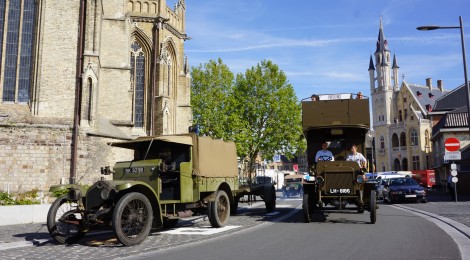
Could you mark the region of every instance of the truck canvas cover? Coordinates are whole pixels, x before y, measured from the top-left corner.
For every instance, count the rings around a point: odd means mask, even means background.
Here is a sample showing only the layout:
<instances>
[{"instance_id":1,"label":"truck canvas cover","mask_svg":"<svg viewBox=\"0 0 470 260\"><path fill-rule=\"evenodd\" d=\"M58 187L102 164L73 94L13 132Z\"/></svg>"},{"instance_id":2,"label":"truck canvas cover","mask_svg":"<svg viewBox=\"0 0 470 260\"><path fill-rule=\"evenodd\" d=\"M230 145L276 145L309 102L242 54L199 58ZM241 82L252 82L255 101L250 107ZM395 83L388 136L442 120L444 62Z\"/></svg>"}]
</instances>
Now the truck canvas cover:
<instances>
[{"instance_id":1,"label":"truck canvas cover","mask_svg":"<svg viewBox=\"0 0 470 260\"><path fill-rule=\"evenodd\" d=\"M302 122L304 131L308 130L309 128L324 127L345 126L360 126L369 129L370 125L369 104L368 99L338 99L336 100L332 100L306 101L302 102Z\"/></svg>"},{"instance_id":2,"label":"truck canvas cover","mask_svg":"<svg viewBox=\"0 0 470 260\"><path fill-rule=\"evenodd\" d=\"M238 177L238 167L235 143L221 140L215 140L209 137L200 137L194 134L182 134L180 135L169 135L146 137L140 137L132 141L110 143L112 146L130 149L140 149L145 151L151 143L156 141L181 144L192 146L193 175L208 177Z\"/></svg>"}]
</instances>

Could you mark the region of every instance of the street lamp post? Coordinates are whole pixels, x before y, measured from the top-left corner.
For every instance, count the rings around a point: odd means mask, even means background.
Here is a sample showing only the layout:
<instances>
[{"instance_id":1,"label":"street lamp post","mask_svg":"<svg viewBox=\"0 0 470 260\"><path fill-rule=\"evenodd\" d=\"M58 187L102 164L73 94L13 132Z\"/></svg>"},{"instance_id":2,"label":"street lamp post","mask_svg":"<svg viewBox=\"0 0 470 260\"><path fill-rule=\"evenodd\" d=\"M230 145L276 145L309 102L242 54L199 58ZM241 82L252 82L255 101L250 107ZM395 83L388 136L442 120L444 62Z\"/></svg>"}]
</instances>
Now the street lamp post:
<instances>
[{"instance_id":1,"label":"street lamp post","mask_svg":"<svg viewBox=\"0 0 470 260\"><path fill-rule=\"evenodd\" d=\"M464 76L467 95L467 123L470 130L470 127L470 88L467 76L466 55L465 49L464 34L464 29L463 25L462 16L459 16L459 18L460 26L420 26L415 29L425 31L429 30L444 29L460 29L461 39L462 54L463 58Z\"/></svg>"},{"instance_id":2,"label":"street lamp post","mask_svg":"<svg viewBox=\"0 0 470 260\"><path fill-rule=\"evenodd\" d=\"M463 58L464 76L465 83L467 95L467 124L469 128L469 135L470 133L470 88L467 76L466 56L465 49L464 34L464 30L462 18L460 15L459 18L460 26L423 26L417 27L417 30L421 30L428 31L426 30L447 29L460 29L461 39L462 54ZM456 203L457 201L457 189L456 183L454 183L455 201Z\"/></svg>"}]
</instances>

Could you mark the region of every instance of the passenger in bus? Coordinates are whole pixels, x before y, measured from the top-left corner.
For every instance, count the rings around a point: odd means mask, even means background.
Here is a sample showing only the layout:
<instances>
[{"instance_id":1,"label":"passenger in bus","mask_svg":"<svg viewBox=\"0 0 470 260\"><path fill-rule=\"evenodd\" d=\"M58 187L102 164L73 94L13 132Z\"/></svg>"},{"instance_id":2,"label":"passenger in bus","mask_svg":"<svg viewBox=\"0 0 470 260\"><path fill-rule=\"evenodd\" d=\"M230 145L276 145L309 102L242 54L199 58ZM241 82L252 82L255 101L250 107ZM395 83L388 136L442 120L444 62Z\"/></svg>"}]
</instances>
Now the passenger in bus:
<instances>
[{"instance_id":1,"label":"passenger in bus","mask_svg":"<svg viewBox=\"0 0 470 260\"><path fill-rule=\"evenodd\" d=\"M356 99L362 99L363 97L362 92L358 92L356 95Z\"/></svg>"},{"instance_id":2,"label":"passenger in bus","mask_svg":"<svg viewBox=\"0 0 470 260\"><path fill-rule=\"evenodd\" d=\"M357 147L356 145L352 145L350 149L351 151L351 153L347 156L346 161L354 161L358 163L361 168L365 168L367 160L366 159L361 153L357 152Z\"/></svg>"},{"instance_id":3,"label":"passenger in bus","mask_svg":"<svg viewBox=\"0 0 470 260\"><path fill-rule=\"evenodd\" d=\"M311 101L318 101L319 99L318 95L314 94L312 95L311 96Z\"/></svg>"},{"instance_id":4,"label":"passenger in bus","mask_svg":"<svg viewBox=\"0 0 470 260\"><path fill-rule=\"evenodd\" d=\"M328 150L328 144L326 141L322 143L322 150L319 150L316 154L315 158L315 162L322 161L334 161L334 157L331 151Z\"/></svg>"}]
</instances>

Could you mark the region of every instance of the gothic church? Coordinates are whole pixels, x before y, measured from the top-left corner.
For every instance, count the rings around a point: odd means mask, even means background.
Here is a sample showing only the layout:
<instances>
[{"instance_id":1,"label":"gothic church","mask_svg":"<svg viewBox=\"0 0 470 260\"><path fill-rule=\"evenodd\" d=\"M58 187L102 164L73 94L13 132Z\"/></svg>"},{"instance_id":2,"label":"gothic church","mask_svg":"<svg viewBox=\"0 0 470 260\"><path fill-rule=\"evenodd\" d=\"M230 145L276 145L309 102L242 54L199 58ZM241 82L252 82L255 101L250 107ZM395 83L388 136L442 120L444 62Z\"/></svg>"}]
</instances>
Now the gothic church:
<instances>
[{"instance_id":1,"label":"gothic church","mask_svg":"<svg viewBox=\"0 0 470 260\"><path fill-rule=\"evenodd\" d=\"M188 62L184 52L184 42L189 39L185 32L186 5L184 0L178 0L174 7L167 6L166 0L84 0L68 1L0 0L0 189L15 192L23 192L35 189L46 192L51 184L75 182L86 183L95 181L99 176L99 168L130 156L127 152L108 147L107 143L131 139L140 136L187 133L192 121L190 102L190 82Z\"/></svg>"},{"instance_id":2,"label":"gothic church","mask_svg":"<svg viewBox=\"0 0 470 260\"><path fill-rule=\"evenodd\" d=\"M370 87L372 103L372 123L375 134L375 164L377 172L392 171L405 171L431 169L433 168L431 139L432 125L429 114L432 110L435 101L446 93L443 88L443 80L437 80L437 87L433 87L431 78L426 79L426 86L421 86L417 84L407 83L404 79L399 87L399 68L395 54L392 61L388 43L384 36L382 21L380 21L379 31L374 58L371 54L369 65Z\"/></svg>"}]
</instances>

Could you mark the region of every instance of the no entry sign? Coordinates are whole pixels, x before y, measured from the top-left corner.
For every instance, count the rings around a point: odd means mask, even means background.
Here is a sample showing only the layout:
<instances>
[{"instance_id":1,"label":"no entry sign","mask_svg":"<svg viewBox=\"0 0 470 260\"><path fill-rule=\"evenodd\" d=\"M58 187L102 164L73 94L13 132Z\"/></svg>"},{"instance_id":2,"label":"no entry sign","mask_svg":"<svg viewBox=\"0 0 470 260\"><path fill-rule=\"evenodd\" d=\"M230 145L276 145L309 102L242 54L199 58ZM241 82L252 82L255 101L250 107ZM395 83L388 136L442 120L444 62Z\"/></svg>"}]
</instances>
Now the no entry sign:
<instances>
[{"instance_id":1,"label":"no entry sign","mask_svg":"<svg viewBox=\"0 0 470 260\"><path fill-rule=\"evenodd\" d=\"M451 152L455 152L459 150L460 148L460 143L458 139L456 138L447 138L445 141L444 145L446 150L447 151Z\"/></svg>"}]
</instances>

